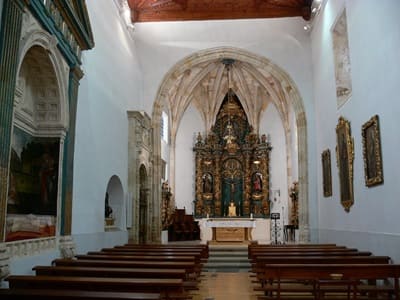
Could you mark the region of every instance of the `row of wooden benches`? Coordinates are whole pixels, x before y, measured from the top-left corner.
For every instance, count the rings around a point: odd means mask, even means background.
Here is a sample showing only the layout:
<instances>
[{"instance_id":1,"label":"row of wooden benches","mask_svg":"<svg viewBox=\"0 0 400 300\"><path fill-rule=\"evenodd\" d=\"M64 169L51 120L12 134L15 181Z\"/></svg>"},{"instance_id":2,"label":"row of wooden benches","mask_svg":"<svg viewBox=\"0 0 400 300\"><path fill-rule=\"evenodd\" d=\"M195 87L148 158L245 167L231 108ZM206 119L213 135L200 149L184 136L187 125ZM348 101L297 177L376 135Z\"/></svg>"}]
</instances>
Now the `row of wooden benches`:
<instances>
[{"instance_id":1,"label":"row of wooden benches","mask_svg":"<svg viewBox=\"0 0 400 300\"><path fill-rule=\"evenodd\" d=\"M112 248L106 248L94 253L89 252L85 255L78 255L73 259L55 259L51 266L37 266L33 269L37 275L11 275L7 279L10 288L0 290L0 299L24 299L29 294L41 299L83 299L87 300L98 299L191 299L190 290L196 289L198 283L203 261L208 258L208 247L204 245L185 246L155 245L142 245L129 244Z\"/></svg>"},{"instance_id":2,"label":"row of wooden benches","mask_svg":"<svg viewBox=\"0 0 400 300\"><path fill-rule=\"evenodd\" d=\"M258 286L254 289L265 293L258 299L307 299L400 299L399 288L400 265L392 263L389 256L375 256L370 252L358 250L332 244L312 244L275 246L250 244L249 249L249 257L252 262L252 270L257 279Z\"/></svg>"}]
</instances>

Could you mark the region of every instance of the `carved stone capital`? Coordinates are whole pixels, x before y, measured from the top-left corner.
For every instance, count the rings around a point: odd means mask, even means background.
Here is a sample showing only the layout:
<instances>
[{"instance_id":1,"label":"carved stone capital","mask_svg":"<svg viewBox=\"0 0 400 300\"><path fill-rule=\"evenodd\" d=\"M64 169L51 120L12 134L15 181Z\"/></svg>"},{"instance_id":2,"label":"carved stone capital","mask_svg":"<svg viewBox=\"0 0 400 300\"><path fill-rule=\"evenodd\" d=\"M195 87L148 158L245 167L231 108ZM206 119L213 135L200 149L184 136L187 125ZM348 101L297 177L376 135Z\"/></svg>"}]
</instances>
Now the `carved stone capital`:
<instances>
[{"instance_id":1,"label":"carved stone capital","mask_svg":"<svg viewBox=\"0 0 400 300\"><path fill-rule=\"evenodd\" d=\"M9 255L8 255L5 243L0 243L0 282L10 274L9 265Z\"/></svg>"},{"instance_id":2,"label":"carved stone capital","mask_svg":"<svg viewBox=\"0 0 400 300\"><path fill-rule=\"evenodd\" d=\"M60 256L63 258L73 258L75 255L76 254L75 243L72 236L62 236L61 238L60 236L59 242Z\"/></svg>"}]
</instances>

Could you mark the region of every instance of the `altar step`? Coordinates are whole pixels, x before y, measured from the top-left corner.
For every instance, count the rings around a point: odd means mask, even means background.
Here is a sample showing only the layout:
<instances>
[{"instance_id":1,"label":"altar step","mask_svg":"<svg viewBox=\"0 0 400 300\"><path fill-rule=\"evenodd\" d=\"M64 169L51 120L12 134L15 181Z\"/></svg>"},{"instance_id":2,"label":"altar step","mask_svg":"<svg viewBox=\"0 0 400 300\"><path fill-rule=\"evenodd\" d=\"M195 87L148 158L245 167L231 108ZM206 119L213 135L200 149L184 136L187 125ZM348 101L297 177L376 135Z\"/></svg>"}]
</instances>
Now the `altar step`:
<instances>
[{"instance_id":1,"label":"altar step","mask_svg":"<svg viewBox=\"0 0 400 300\"><path fill-rule=\"evenodd\" d=\"M209 257L207 263L205 263L203 267L204 271L209 272L249 272L251 265L248 258L248 249L247 245L209 245Z\"/></svg>"}]
</instances>

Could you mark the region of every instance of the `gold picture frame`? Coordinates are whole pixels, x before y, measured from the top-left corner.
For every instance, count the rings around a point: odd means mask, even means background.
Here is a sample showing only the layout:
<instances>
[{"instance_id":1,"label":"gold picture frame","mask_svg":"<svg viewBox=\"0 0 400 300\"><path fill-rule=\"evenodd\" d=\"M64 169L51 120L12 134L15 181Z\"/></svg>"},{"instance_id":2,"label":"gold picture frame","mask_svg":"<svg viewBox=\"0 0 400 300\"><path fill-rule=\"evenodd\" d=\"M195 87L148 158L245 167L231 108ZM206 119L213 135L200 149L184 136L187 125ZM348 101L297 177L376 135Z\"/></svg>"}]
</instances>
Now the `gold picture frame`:
<instances>
[{"instance_id":1,"label":"gold picture frame","mask_svg":"<svg viewBox=\"0 0 400 300\"><path fill-rule=\"evenodd\" d=\"M383 183L383 170L382 165L381 146L380 135L379 122L379 118L377 114L368 121L362 126L363 155L365 175L365 183L367 187L378 185Z\"/></svg>"},{"instance_id":2,"label":"gold picture frame","mask_svg":"<svg viewBox=\"0 0 400 300\"><path fill-rule=\"evenodd\" d=\"M322 173L323 189L323 193L324 197L328 197L332 196L332 186L331 165L331 156L330 151L331 150L327 149L322 152L321 156L322 166Z\"/></svg>"},{"instance_id":3,"label":"gold picture frame","mask_svg":"<svg viewBox=\"0 0 400 300\"><path fill-rule=\"evenodd\" d=\"M354 203L353 178L354 147L354 141L351 135L350 122L344 118L340 117L337 124L336 129L337 144L336 149L337 163L339 176L340 188L340 201L346 212L350 212L350 208Z\"/></svg>"}]
</instances>

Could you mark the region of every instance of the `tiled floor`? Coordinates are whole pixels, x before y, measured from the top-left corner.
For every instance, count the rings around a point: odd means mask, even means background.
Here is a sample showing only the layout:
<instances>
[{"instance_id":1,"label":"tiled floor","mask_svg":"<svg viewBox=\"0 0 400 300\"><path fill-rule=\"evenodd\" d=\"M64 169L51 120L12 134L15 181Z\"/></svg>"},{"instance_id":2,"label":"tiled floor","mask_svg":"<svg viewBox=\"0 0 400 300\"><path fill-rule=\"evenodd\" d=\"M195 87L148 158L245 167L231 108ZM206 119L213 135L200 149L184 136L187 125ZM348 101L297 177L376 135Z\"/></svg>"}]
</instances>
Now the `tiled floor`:
<instances>
[{"instance_id":1,"label":"tiled floor","mask_svg":"<svg viewBox=\"0 0 400 300\"><path fill-rule=\"evenodd\" d=\"M204 272L199 285L199 290L193 293L193 300L256 300L257 298L253 289L250 276L248 272L228 273L210 273Z\"/></svg>"}]
</instances>

